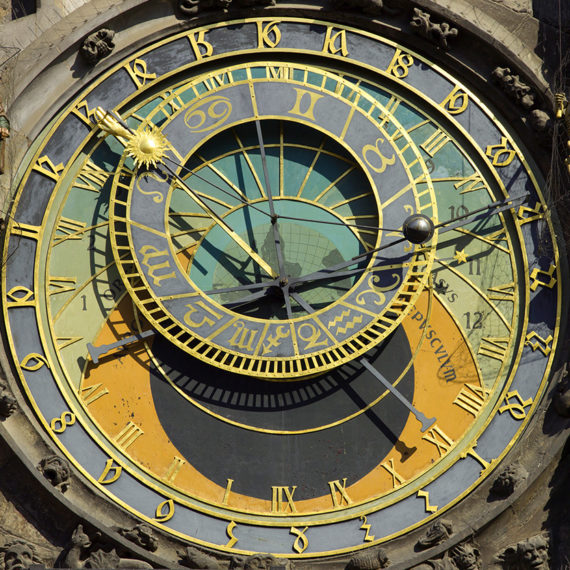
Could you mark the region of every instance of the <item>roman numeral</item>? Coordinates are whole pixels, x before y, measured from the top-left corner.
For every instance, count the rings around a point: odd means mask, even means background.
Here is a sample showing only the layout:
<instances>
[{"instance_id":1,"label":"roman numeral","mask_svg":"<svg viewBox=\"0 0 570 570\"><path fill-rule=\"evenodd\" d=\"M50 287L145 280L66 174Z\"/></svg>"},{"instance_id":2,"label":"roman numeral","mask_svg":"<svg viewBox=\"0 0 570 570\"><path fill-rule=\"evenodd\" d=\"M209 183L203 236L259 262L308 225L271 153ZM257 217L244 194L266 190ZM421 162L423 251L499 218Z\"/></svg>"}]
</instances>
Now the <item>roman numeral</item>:
<instances>
[{"instance_id":1,"label":"roman numeral","mask_svg":"<svg viewBox=\"0 0 570 570\"><path fill-rule=\"evenodd\" d=\"M471 176L461 179L453 185L456 190L461 188L460 194L463 194L483 189L486 187L481 175L477 173L473 173Z\"/></svg>"},{"instance_id":2,"label":"roman numeral","mask_svg":"<svg viewBox=\"0 0 570 570\"><path fill-rule=\"evenodd\" d=\"M293 486L292 488L285 486L272 486L272 504L271 511L280 513L284 512L288 509L292 512L297 512L296 507L293 500L293 496L297 486Z\"/></svg>"},{"instance_id":3,"label":"roman numeral","mask_svg":"<svg viewBox=\"0 0 570 570\"><path fill-rule=\"evenodd\" d=\"M114 440L119 447L124 450L127 450L138 438L144 434L144 431L138 426L131 421L129 421L121 431L115 436Z\"/></svg>"},{"instance_id":4,"label":"roman numeral","mask_svg":"<svg viewBox=\"0 0 570 570\"><path fill-rule=\"evenodd\" d=\"M454 443L454 440L447 435L443 430L436 425L429 429L426 435L421 437L436 447L440 457L447 453L451 447Z\"/></svg>"},{"instance_id":5,"label":"roman numeral","mask_svg":"<svg viewBox=\"0 0 570 570\"><path fill-rule=\"evenodd\" d=\"M187 462L182 458L175 456L173 459L166 472L164 478L167 482L172 483L183 465Z\"/></svg>"},{"instance_id":6,"label":"roman numeral","mask_svg":"<svg viewBox=\"0 0 570 570\"><path fill-rule=\"evenodd\" d=\"M88 387L81 388L81 397L83 401L86 405L90 405L105 395L109 394L109 390L105 387L103 387L102 383L98 383Z\"/></svg>"},{"instance_id":7,"label":"roman numeral","mask_svg":"<svg viewBox=\"0 0 570 570\"><path fill-rule=\"evenodd\" d=\"M382 467L391 474L392 478L392 483L394 489L405 482L405 479L399 475L396 471L394 467L394 459L389 459L388 461L381 464Z\"/></svg>"},{"instance_id":8,"label":"roman numeral","mask_svg":"<svg viewBox=\"0 0 570 570\"><path fill-rule=\"evenodd\" d=\"M74 291L76 287L77 278L73 277L53 277L49 277L48 291L50 296L62 293Z\"/></svg>"},{"instance_id":9,"label":"roman numeral","mask_svg":"<svg viewBox=\"0 0 570 570\"><path fill-rule=\"evenodd\" d=\"M509 337L483 337L477 354L501 361L504 359L508 347Z\"/></svg>"},{"instance_id":10,"label":"roman numeral","mask_svg":"<svg viewBox=\"0 0 570 570\"><path fill-rule=\"evenodd\" d=\"M111 173L105 170L99 166L90 159L89 158L79 173L75 182L74 183L74 187L83 189L97 193L99 193L109 177Z\"/></svg>"},{"instance_id":11,"label":"roman numeral","mask_svg":"<svg viewBox=\"0 0 570 570\"><path fill-rule=\"evenodd\" d=\"M340 480L336 480L328 482L329 487L333 504L333 507L341 507L344 501L347 505L352 504L352 500L349 496L346 491L346 486L347 478L342 478L342 484Z\"/></svg>"},{"instance_id":12,"label":"roman numeral","mask_svg":"<svg viewBox=\"0 0 570 570\"><path fill-rule=\"evenodd\" d=\"M511 282L504 285L500 285L495 287L489 287L488 290L489 291L488 298L492 300L507 301L514 302L515 298L515 282Z\"/></svg>"},{"instance_id":13,"label":"roman numeral","mask_svg":"<svg viewBox=\"0 0 570 570\"><path fill-rule=\"evenodd\" d=\"M61 217L56 228L56 233L53 239L53 244L57 245L67 240L80 240L83 236L83 232L86 228L86 224L69 218ZM57 232L60 232L58 236Z\"/></svg>"},{"instance_id":14,"label":"roman numeral","mask_svg":"<svg viewBox=\"0 0 570 570\"><path fill-rule=\"evenodd\" d=\"M479 413L485 403L486 399L490 392L486 389L476 385L470 384L465 384L460 391L453 403L457 405L469 413L475 416Z\"/></svg>"},{"instance_id":15,"label":"roman numeral","mask_svg":"<svg viewBox=\"0 0 570 570\"><path fill-rule=\"evenodd\" d=\"M429 137L424 142L419 145L428 155L432 157L448 143L451 140L449 136L439 129Z\"/></svg>"}]
</instances>

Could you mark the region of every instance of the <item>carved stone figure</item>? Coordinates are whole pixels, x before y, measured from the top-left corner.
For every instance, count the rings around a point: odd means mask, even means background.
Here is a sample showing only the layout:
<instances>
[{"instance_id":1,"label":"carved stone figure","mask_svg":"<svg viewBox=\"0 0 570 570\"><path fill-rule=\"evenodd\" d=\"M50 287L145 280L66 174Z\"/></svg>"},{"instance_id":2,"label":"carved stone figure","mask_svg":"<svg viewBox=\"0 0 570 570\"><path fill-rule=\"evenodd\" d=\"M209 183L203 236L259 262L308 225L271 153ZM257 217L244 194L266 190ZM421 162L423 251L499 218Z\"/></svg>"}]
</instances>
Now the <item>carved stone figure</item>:
<instances>
[{"instance_id":1,"label":"carved stone figure","mask_svg":"<svg viewBox=\"0 0 570 570\"><path fill-rule=\"evenodd\" d=\"M8 543L1 547L0 550L3 554L4 570L28 570L32 565L41 564L42 562L36 555L34 546L22 540L16 540Z\"/></svg>"},{"instance_id":2,"label":"carved stone figure","mask_svg":"<svg viewBox=\"0 0 570 570\"><path fill-rule=\"evenodd\" d=\"M222 570L222 568L218 562L214 557L207 554L194 547L186 547L185 551L179 551L178 554L180 558L180 564L189 568L207 570Z\"/></svg>"},{"instance_id":3,"label":"carved stone figure","mask_svg":"<svg viewBox=\"0 0 570 570\"><path fill-rule=\"evenodd\" d=\"M501 86L502 90L512 99L526 109L529 109L534 106L535 101L535 97L530 87L521 81L518 75L513 74L509 68L496 67L492 74L493 81L497 84Z\"/></svg>"},{"instance_id":4,"label":"carved stone figure","mask_svg":"<svg viewBox=\"0 0 570 570\"><path fill-rule=\"evenodd\" d=\"M134 559L121 558L117 554L115 550L105 551L101 549L91 550L92 542L90 538L83 530L82 524L77 526L72 535L71 541L62 558L62 567L74 569L89 568L133 568L152 569L152 566L146 562Z\"/></svg>"},{"instance_id":5,"label":"carved stone figure","mask_svg":"<svg viewBox=\"0 0 570 570\"><path fill-rule=\"evenodd\" d=\"M386 568L391 564L385 550L380 548L378 549L361 552L352 557L348 564L346 565L345 570L375 570L383 568Z\"/></svg>"},{"instance_id":6,"label":"carved stone figure","mask_svg":"<svg viewBox=\"0 0 570 570\"><path fill-rule=\"evenodd\" d=\"M480 570L482 566L479 550L473 545L467 542L457 545L449 550L449 554L458 570Z\"/></svg>"},{"instance_id":7,"label":"carved stone figure","mask_svg":"<svg viewBox=\"0 0 570 570\"><path fill-rule=\"evenodd\" d=\"M369 15L380 15L385 8L383 0L332 0L332 7L336 9L340 9L357 10Z\"/></svg>"},{"instance_id":8,"label":"carved stone figure","mask_svg":"<svg viewBox=\"0 0 570 570\"><path fill-rule=\"evenodd\" d=\"M4 173L5 167L5 139L10 137L10 123L5 113L4 107L0 103L0 174Z\"/></svg>"},{"instance_id":9,"label":"carved stone figure","mask_svg":"<svg viewBox=\"0 0 570 570\"><path fill-rule=\"evenodd\" d=\"M104 28L88 36L83 42L80 48L80 53L89 64L94 65L112 52L115 46L113 40L115 33L113 30Z\"/></svg>"},{"instance_id":10,"label":"carved stone figure","mask_svg":"<svg viewBox=\"0 0 570 570\"><path fill-rule=\"evenodd\" d=\"M511 495L514 491L517 484L527 479L528 473L524 468L517 464L513 464L506 467L498 476L495 480L491 488L491 494L498 497L505 498Z\"/></svg>"},{"instance_id":11,"label":"carved stone figure","mask_svg":"<svg viewBox=\"0 0 570 570\"><path fill-rule=\"evenodd\" d=\"M431 559L413 568L412 570L481 570L481 564L479 550L469 543L462 543L452 548L440 558L435 559Z\"/></svg>"},{"instance_id":12,"label":"carved stone figure","mask_svg":"<svg viewBox=\"0 0 570 570\"><path fill-rule=\"evenodd\" d=\"M139 546L149 551L154 552L158 549L158 541L154 536L152 530L148 525L143 524L139 524L131 529L118 529L118 533Z\"/></svg>"},{"instance_id":13,"label":"carved stone figure","mask_svg":"<svg viewBox=\"0 0 570 570\"><path fill-rule=\"evenodd\" d=\"M497 558L505 570L548 570L549 566L549 557L548 553L549 539L544 535L537 535L520 542L504 550Z\"/></svg>"},{"instance_id":14,"label":"carved stone figure","mask_svg":"<svg viewBox=\"0 0 570 570\"><path fill-rule=\"evenodd\" d=\"M5 419L9 417L17 408L17 402L8 389L6 385L0 383L0 418Z\"/></svg>"},{"instance_id":15,"label":"carved stone figure","mask_svg":"<svg viewBox=\"0 0 570 570\"><path fill-rule=\"evenodd\" d=\"M218 10L227 11L230 7L234 7L238 8L243 7L253 7L257 6L261 7L271 5L271 6L275 5L275 0L178 0L178 6L181 13L188 16L192 16L196 14L200 11L213 10Z\"/></svg>"},{"instance_id":16,"label":"carved stone figure","mask_svg":"<svg viewBox=\"0 0 570 570\"><path fill-rule=\"evenodd\" d=\"M430 14L414 7L414 14L410 23L411 27L415 32L443 48L448 49L448 38L456 37L459 34L457 28L451 27L449 23L445 22L438 24L432 22Z\"/></svg>"},{"instance_id":17,"label":"carved stone figure","mask_svg":"<svg viewBox=\"0 0 570 570\"><path fill-rule=\"evenodd\" d=\"M424 537L418 540L417 547L424 549L430 548L436 545L440 544L446 540L452 535L453 531L452 522L441 519L432 524L428 529Z\"/></svg>"},{"instance_id":18,"label":"carved stone figure","mask_svg":"<svg viewBox=\"0 0 570 570\"><path fill-rule=\"evenodd\" d=\"M63 493L69 488L69 481L71 473L71 469L69 463L65 460L55 455L49 456L41 460L37 467L38 469L51 484Z\"/></svg>"},{"instance_id":19,"label":"carved stone figure","mask_svg":"<svg viewBox=\"0 0 570 570\"><path fill-rule=\"evenodd\" d=\"M279 560L269 554L256 554L246 557L233 557L229 567L232 570L271 570L272 567L279 566L284 566L287 562L284 560Z\"/></svg>"}]
</instances>

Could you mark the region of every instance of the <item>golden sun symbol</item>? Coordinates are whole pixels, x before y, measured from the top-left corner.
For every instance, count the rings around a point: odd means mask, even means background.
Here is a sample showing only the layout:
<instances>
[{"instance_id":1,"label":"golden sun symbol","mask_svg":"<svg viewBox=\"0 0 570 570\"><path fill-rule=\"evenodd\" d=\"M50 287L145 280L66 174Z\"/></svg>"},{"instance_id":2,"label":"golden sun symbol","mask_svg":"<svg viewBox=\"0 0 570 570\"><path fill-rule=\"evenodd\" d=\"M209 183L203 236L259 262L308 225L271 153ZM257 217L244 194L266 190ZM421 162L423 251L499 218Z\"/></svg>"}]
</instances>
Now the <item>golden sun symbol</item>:
<instances>
[{"instance_id":1,"label":"golden sun symbol","mask_svg":"<svg viewBox=\"0 0 570 570\"><path fill-rule=\"evenodd\" d=\"M153 130L135 132L130 138L125 148L129 156L133 158L136 166L143 166L147 168L150 166L156 166L157 162L160 162L168 146L166 139L158 129L151 129Z\"/></svg>"}]
</instances>

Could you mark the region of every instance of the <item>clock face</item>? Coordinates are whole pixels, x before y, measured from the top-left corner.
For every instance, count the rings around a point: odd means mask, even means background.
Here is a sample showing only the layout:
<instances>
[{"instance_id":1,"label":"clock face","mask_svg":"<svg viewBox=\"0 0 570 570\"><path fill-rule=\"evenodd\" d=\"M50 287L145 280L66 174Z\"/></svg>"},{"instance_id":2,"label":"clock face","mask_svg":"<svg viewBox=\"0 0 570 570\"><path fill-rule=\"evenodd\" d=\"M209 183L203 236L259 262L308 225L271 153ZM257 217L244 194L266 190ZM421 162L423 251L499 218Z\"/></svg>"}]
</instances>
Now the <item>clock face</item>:
<instances>
[{"instance_id":1,"label":"clock face","mask_svg":"<svg viewBox=\"0 0 570 570\"><path fill-rule=\"evenodd\" d=\"M22 169L4 248L3 311L13 362L29 403L47 436L98 491L139 518L178 538L231 553L270 552L287 557L317 557L365 548L404 534L462 502L498 465L526 427L546 388L558 341L561 309L561 269L551 221L529 158L513 136L481 100L453 76L416 53L370 33L312 20L286 18L240 20L182 32L133 54L101 76L69 102L39 138ZM401 229L413 214L433 225L421 244L408 242Z\"/></svg>"}]
</instances>

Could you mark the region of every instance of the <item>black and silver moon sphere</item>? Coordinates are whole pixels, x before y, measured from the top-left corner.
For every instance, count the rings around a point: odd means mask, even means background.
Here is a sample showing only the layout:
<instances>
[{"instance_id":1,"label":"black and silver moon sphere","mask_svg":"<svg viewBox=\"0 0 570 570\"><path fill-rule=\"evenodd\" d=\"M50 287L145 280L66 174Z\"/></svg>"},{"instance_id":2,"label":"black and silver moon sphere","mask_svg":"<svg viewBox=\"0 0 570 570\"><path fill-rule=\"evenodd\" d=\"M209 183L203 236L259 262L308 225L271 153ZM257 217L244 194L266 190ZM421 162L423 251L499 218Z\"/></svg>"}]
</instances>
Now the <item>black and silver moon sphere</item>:
<instances>
[{"instance_id":1,"label":"black and silver moon sphere","mask_svg":"<svg viewBox=\"0 0 570 570\"><path fill-rule=\"evenodd\" d=\"M434 223L430 218L422 214L412 214L403 222L402 231L405 238L412 243L419 244L428 241L432 236L434 232Z\"/></svg>"}]
</instances>

